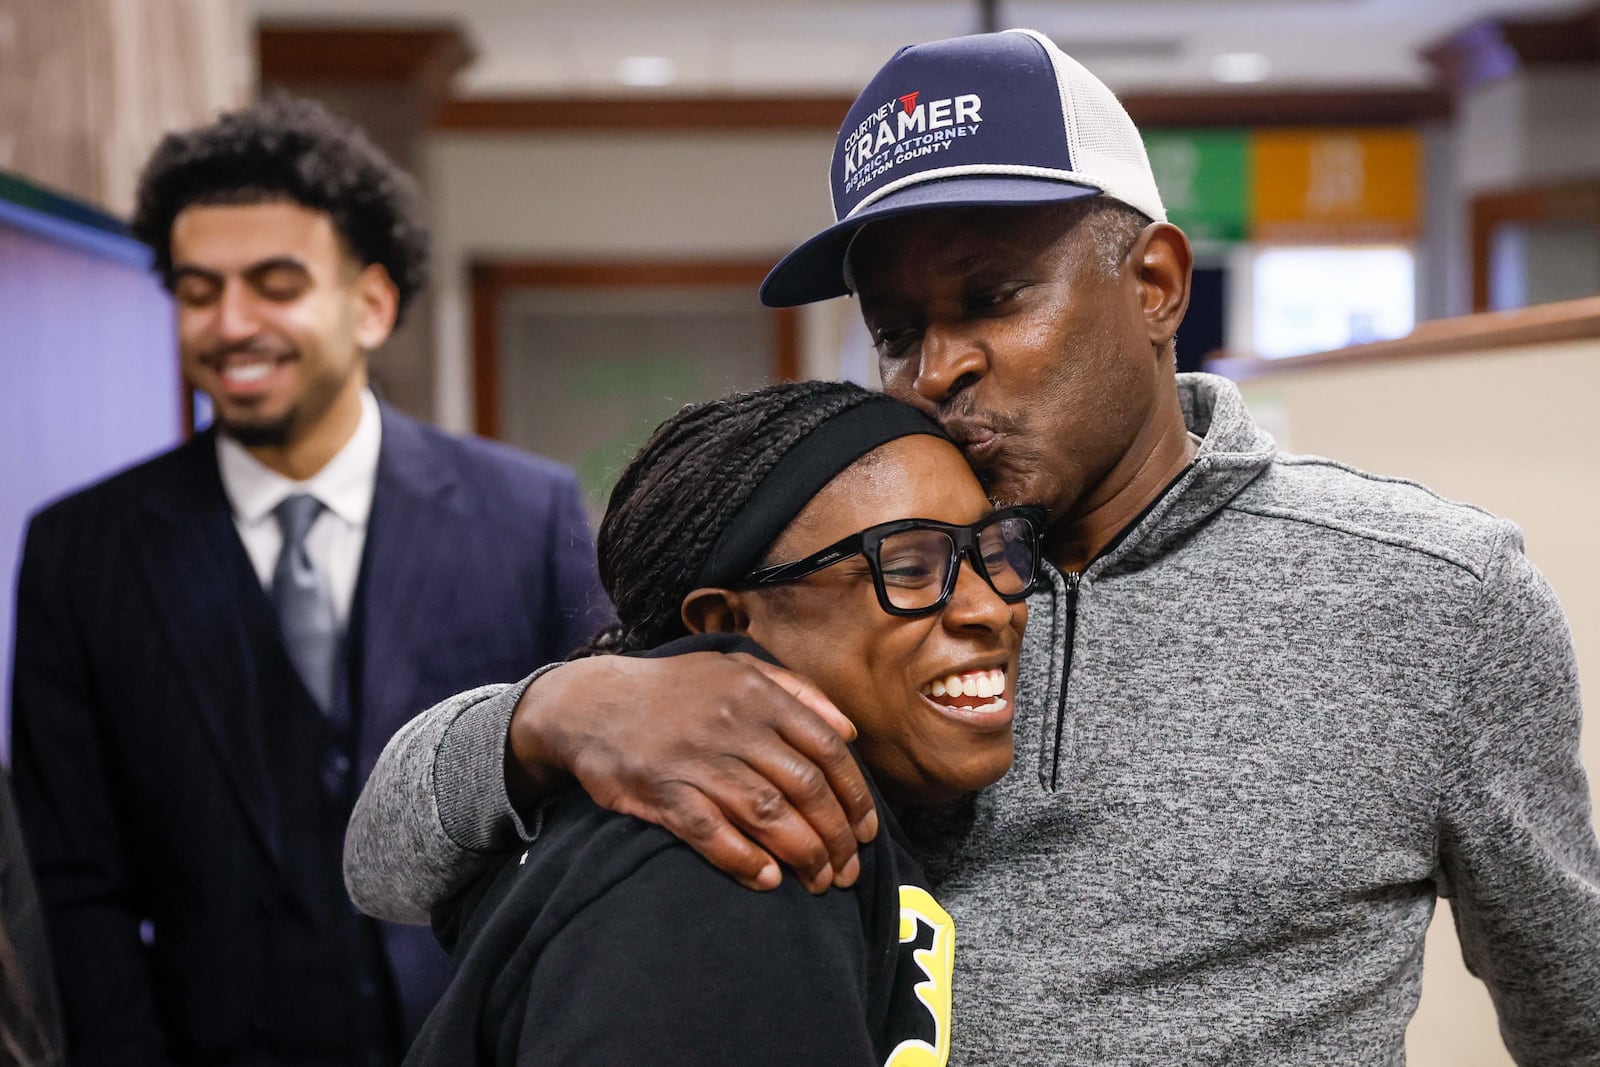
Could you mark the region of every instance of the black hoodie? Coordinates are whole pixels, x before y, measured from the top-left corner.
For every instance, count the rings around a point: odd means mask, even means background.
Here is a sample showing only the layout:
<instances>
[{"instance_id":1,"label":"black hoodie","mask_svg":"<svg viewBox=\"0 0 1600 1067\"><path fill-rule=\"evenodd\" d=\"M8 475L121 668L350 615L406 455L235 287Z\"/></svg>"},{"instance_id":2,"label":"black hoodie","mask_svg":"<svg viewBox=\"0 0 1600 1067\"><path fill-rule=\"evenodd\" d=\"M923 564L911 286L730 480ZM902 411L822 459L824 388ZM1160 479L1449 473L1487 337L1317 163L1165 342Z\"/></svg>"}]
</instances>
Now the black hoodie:
<instances>
[{"instance_id":1,"label":"black hoodie","mask_svg":"<svg viewBox=\"0 0 1600 1067\"><path fill-rule=\"evenodd\" d=\"M745 890L670 834L644 821L603 810L579 790L546 806L533 847L484 874L461 896L435 911L434 929L453 958L456 974L405 1060L410 1065L631 1064L792 1065L944 1064L948 1058L953 924L926 890L923 874L873 786L884 831L860 850L861 876L852 888L811 895L790 872L771 893ZM647 654L653 656L707 649L771 657L744 638L721 635L684 639Z\"/></svg>"}]
</instances>

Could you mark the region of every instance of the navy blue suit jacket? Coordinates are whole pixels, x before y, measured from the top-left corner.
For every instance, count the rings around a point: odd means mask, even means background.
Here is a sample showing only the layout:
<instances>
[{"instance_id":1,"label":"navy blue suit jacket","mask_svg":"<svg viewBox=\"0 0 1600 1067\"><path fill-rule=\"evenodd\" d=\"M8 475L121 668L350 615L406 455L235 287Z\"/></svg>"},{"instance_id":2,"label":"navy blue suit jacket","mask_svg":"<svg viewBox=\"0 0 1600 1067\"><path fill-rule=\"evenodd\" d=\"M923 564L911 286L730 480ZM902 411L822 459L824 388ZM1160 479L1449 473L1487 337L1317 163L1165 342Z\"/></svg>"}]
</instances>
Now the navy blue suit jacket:
<instances>
[{"instance_id":1,"label":"navy blue suit jacket","mask_svg":"<svg viewBox=\"0 0 1600 1067\"><path fill-rule=\"evenodd\" d=\"M261 1032L261 1008L296 992L269 987L264 960L299 887L280 861L284 840L296 831L281 772L267 768L277 708L262 706L293 672L223 495L211 434L205 435L42 510L30 524L19 580L13 706L15 785L49 925L75 1063L292 1062L261 1051L284 1043ZM597 579L591 538L574 476L556 464L487 442L450 437L385 408L379 469L352 617L356 788L396 728L444 696L491 681L511 681L573 649L612 616ZM383 943L412 1030L443 983L445 959L425 928L383 927Z\"/></svg>"}]
</instances>

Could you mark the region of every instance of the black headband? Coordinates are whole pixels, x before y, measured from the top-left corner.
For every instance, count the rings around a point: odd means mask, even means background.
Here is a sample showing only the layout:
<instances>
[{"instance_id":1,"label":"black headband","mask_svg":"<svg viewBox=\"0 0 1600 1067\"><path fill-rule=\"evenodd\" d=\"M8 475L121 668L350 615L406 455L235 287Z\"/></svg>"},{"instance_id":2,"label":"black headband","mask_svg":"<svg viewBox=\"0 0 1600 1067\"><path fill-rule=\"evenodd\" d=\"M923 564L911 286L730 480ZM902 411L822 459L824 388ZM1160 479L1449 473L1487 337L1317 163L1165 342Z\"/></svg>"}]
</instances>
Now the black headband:
<instances>
[{"instance_id":1,"label":"black headband","mask_svg":"<svg viewBox=\"0 0 1600 1067\"><path fill-rule=\"evenodd\" d=\"M912 407L882 396L875 396L820 423L783 455L721 532L697 575L695 587L731 587L758 565L774 541L819 491L856 460L895 439L922 434L948 439L938 425Z\"/></svg>"}]
</instances>

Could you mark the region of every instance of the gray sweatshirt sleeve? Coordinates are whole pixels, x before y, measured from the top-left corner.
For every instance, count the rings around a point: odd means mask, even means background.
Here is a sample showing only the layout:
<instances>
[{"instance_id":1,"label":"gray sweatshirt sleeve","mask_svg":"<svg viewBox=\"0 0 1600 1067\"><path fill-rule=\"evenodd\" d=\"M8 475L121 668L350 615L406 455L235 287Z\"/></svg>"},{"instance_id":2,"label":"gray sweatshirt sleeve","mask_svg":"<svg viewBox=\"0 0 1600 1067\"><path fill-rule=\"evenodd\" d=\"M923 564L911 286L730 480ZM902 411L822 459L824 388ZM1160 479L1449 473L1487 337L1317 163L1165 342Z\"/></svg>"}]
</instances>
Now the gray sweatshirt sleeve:
<instances>
[{"instance_id":1,"label":"gray sweatshirt sleeve","mask_svg":"<svg viewBox=\"0 0 1600 1067\"><path fill-rule=\"evenodd\" d=\"M504 772L505 747L512 711L525 689L553 663L518 683L480 687L451 697L422 713L397 732L382 752L355 805L345 839L343 865L346 888L354 903L367 914L394 922L427 924L432 907L461 891L484 868L531 840L538 827L526 827L506 795Z\"/></svg>"},{"instance_id":2,"label":"gray sweatshirt sleeve","mask_svg":"<svg viewBox=\"0 0 1600 1067\"><path fill-rule=\"evenodd\" d=\"M1494 1000L1507 1048L1522 1065L1600 1065L1600 853L1591 819L1590 796L1578 746L1582 714L1575 658L1566 620L1551 588L1521 552L1520 536L1508 523L1485 572L1473 627L1464 637L1459 716L1455 724L1455 764L1447 770L1441 801L1441 894L1450 896L1466 963L1486 984Z\"/></svg>"}]
</instances>

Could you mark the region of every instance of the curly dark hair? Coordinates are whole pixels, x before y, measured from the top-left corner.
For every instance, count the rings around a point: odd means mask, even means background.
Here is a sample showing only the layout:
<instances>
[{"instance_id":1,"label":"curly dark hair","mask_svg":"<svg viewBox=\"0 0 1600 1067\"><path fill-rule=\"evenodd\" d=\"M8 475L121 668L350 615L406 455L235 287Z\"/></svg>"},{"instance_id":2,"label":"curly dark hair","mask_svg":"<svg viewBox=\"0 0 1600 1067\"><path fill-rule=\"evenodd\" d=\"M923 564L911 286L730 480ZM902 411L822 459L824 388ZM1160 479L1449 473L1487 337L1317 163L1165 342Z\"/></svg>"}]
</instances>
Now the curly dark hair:
<instances>
[{"instance_id":1,"label":"curly dark hair","mask_svg":"<svg viewBox=\"0 0 1600 1067\"><path fill-rule=\"evenodd\" d=\"M645 650L687 634L679 612L718 536L776 464L800 440L829 418L881 395L849 383L812 381L779 384L686 407L660 425L623 471L613 491L597 537L600 578L616 609L619 621L595 637L577 656Z\"/></svg>"},{"instance_id":2,"label":"curly dark hair","mask_svg":"<svg viewBox=\"0 0 1600 1067\"><path fill-rule=\"evenodd\" d=\"M427 282L429 238L415 181L384 155L360 130L316 102L279 91L251 106L224 114L209 126L165 135L141 174L131 229L134 235L155 251L154 268L170 289L172 265L170 238L173 221L184 208L196 204L249 204L285 200L328 214L347 247L362 265L382 264L398 289L399 315Z\"/></svg>"}]
</instances>

